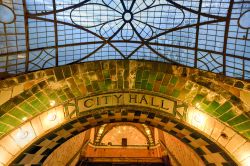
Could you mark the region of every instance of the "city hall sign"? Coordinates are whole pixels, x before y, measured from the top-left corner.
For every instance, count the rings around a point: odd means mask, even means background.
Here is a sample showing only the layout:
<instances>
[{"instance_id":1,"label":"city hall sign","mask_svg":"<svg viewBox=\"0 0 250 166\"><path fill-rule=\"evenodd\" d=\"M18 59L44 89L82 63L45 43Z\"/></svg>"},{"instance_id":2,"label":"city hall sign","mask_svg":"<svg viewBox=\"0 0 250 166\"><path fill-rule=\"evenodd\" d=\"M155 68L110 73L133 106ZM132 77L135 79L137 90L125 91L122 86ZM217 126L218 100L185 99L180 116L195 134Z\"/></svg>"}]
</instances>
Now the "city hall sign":
<instances>
[{"instance_id":1,"label":"city hall sign","mask_svg":"<svg viewBox=\"0 0 250 166\"><path fill-rule=\"evenodd\" d=\"M114 93L98 95L84 98L79 100L78 102L79 112L105 107L114 106L124 106L122 105L129 106L138 106L149 107L155 109L157 109L173 114L175 103L175 102L162 97L147 94L131 92L126 92L122 93Z\"/></svg>"}]
</instances>

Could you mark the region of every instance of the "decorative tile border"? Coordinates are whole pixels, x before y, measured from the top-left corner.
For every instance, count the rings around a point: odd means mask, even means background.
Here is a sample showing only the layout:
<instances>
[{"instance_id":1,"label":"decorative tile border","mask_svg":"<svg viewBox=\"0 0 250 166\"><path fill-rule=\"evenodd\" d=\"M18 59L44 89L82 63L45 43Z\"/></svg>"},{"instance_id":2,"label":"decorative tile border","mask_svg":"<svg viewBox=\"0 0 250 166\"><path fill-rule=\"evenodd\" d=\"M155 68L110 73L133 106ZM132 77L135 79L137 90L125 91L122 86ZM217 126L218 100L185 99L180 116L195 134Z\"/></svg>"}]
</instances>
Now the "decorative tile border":
<instances>
[{"instance_id":1,"label":"decorative tile border","mask_svg":"<svg viewBox=\"0 0 250 166\"><path fill-rule=\"evenodd\" d=\"M152 92L171 97L178 101L182 101L188 104L197 107L227 125L232 127L236 131L249 139L250 137L250 120L249 115L250 107L247 102L250 100L249 90L245 88L248 83L240 81L245 85L241 88L233 86L240 80L228 78L223 81L220 76L213 73L204 72L194 69L169 65L164 63L156 62L122 61L97 61L67 66L31 73L0 81L1 96L5 96L0 101L5 99L0 107L0 135L7 133L20 125L26 120L43 112L51 108L50 104L50 100L55 100L58 105L65 103L75 98L79 98L95 94L100 94L112 91L119 91L130 90L145 92Z\"/></svg>"},{"instance_id":2,"label":"decorative tile border","mask_svg":"<svg viewBox=\"0 0 250 166\"><path fill-rule=\"evenodd\" d=\"M216 165L220 164L227 165L237 165L231 157L217 145L205 136L201 134L179 121L175 120L165 113L157 113L153 110L149 109L135 109L131 107L126 108L122 107L123 108L107 108L96 110L93 115L93 111L87 111L81 113L80 117L63 125L55 130L49 133L42 138L36 141L31 145L19 156L10 164L13 165L17 165L32 164L41 165L49 155L52 152L63 143L74 136L90 128L102 125L103 124L115 122L127 122L144 123L150 126L156 127L162 130L167 132L176 137L186 144L193 148L198 155L199 155L206 165Z\"/></svg>"}]
</instances>

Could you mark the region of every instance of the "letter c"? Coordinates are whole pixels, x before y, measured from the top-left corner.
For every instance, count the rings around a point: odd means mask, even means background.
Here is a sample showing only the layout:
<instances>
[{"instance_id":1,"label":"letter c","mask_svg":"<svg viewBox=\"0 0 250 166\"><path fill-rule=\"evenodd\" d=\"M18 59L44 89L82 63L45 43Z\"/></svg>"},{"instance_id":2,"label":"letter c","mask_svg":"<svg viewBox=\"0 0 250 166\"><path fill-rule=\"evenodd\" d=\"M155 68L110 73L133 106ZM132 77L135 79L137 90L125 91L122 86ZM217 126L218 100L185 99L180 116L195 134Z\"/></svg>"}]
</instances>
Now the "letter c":
<instances>
[{"instance_id":1,"label":"letter c","mask_svg":"<svg viewBox=\"0 0 250 166\"><path fill-rule=\"evenodd\" d=\"M84 106L87 108L89 108L93 106L94 104L94 103L93 99L88 99L84 101ZM90 101L92 103L87 102ZM89 104L88 105L88 103L89 103Z\"/></svg>"}]
</instances>

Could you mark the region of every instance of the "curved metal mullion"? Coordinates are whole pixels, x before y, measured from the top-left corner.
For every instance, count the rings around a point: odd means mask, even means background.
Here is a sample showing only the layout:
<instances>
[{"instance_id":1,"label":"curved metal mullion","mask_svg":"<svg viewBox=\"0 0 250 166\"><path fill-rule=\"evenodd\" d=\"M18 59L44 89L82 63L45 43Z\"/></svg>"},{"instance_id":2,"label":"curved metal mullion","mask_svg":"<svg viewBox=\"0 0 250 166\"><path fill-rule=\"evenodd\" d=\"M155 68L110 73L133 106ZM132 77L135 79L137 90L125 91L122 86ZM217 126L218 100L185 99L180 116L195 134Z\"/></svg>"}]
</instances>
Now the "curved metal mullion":
<instances>
[{"instance_id":1,"label":"curved metal mullion","mask_svg":"<svg viewBox=\"0 0 250 166\"><path fill-rule=\"evenodd\" d=\"M47 62L43 60L47 57L48 53L44 50L42 50L41 53L39 55L39 56L38 56L34 59L31 61L37 60L38 58L39 62L38 63L34 63L30 62L33 64L37 66L41 69L43 69L44 63L45 63ZM42 58L40 56L42 54L42 52L45 52L46 54L47 55ZM41 62L43 62L44 61L43 65L41 66L37 65ZM54 59L52 58L54 57L50 58L50 59ZM49 53L49 55L50 55L50 54Z\"/></svg>"},{"instance_id":2,"label":"curved metal mullion","mask_svg":"<svg viewBox=\"0 0 250 166\"><path fill-rule=\"evenodd\" d=\"M214 68L215 67L213 63L212 64L213 60L211 53L208 53L208 54L211 59L209 59L206 57L203 58L208 62L206 64L208 65L209 64ZM210 67L209 70L210 71L211 71Z\"/></svg>"},{"instance_id":3,"label":"curved metal mullion","mask_svg":"<svg viewBox=\"0 0 250 166\"><path fill-rule=\"evenodd\" d=\"M38 59L41 55L44 50L45 49L40 50L40 53L37 55L39 56L36 56L33 60L32 58L31 62ZM34 54L33 53L33 55L34 55Z\"/></svg>"},{"instance_id":4,"label":"curved metal mullion","mask_svg":"<svg viewBox=\"0 0 250 166\"><path fill-rule=\"evenodd\" d=\"M199 52L200 55L203 55L199 58L196 59L200 60L204 58L209 54L211 53L208 52L204 55Z\"/></svg>"},{"instance_id":5,"label":"curved metal mullion","mask_svg":"<svg viewBox=\"0 0 250 166\"><path fill-rule=\"evenodd\" d=\"M115 21L120 20L123 18L118 18L116 19L107 21L103 23L98 24L94 26L82 26L80 27L89 28L95 28L99 26L104 26L105 24ZM72 20L72 19L70 16L71 21L75 24L73 25L81 26L77 24Z\"/></svg>"},{"instance_id":6,"label":"curved metal mullion","mask_svg":"<svg viewBox=\"0 0 250 166\"><path fill-rule=\"evenodd\" d=\"M121 12L111 7L105 2L103 1L105 0L102 0L103 5L104 4L111 9L115 10L116 11L121 14L123 14ZM120 5L118 4L114 3L118 6ZM118 8L121 10L121 8L119 6Z\"/></svg>"},{"instance_id":7,"label":"curved metal mullion","mask_svg":"<svg viewBox=\"0 0 250 166\"><path fill-rule=\"evenodd\" d=\"M57 10L56 11L55 13L63 12L64 11L75 8L80 7L86 3L90 1L91 0L86 0L84 1L79 3L65 8ZM51 11L47 12L40 13L34 14L30 14L29 12L29 16L42 16L52 14L54 13L54 11Z\"/></svg>"},{"instance_id":8,"label":"curved metal mullion","mask_svg":"<svg viewBox=\"0 0 250 166\"><path fill-rule=\"evenodd\" d=\"M132 11L134 5L136 0L133 0L131 5L129 11Z\"/></svg>"},{"instance_id":9,"label":"curved metal mullion","mask_svg":"<svg viewBox=\"0 0 250 166\"><path fill-rule=\"evenodd\" d=\"M210 71L208 66L205 62L201 61L200 62L204 65L202 65L196 68L201 69L201 67L206 66L207 70Z\"/></svg>"},{"instance_id":10,"label":"curved metal mullion","mask_svg":"<svg viewBox=\"0 0 250 166\"><path fill-rule=\"evenodd\" d=\"M223 22L226 20L224 19L218 19L220 20L215 20L203 22L199 24L191 24L184 26L173 28L164 32L160 33L155 36L154 36L150 38L146 40L149 41L150 41L159 37L168 33L179 30L192 27L199 25L199 26L201 25L205 25L219 22Z\"/></svg>"},{"instance_id":11,"label":"curved metal mullion","mask_svg":"<svg viewBox=\"0 0 250 166\"><path fill-rule=\"evenodd\" d=\"M44 52L52 57L55 57L50 53L56 49L52 49L49 53L47 50L43 49Z\"/></svg>"},{"instance_id":12,"label":"curved metal mullion","mask_svg":"<svg viewBox=\"0 0 250 166\"><path fill-rule=\"evenodd\" d=\"M177 3L172 1L173 0L165 0L168 2L175 6L175 7L180 8L195 14L199 14L199 12L194 10L181 5ZM205 13L200 12L200 15L211 18L220 19L224 19L227 17L218 16Z\"/></svg>"},{"instance_id":13,"label":"curved metal mullion","mask_svg":"<svg viewBox=\"0 0 250 166\"><path fill-rule=\"evenodd\" d=\"M29 43L29 29L28 25L29 23L28 18L28 14L26 0L22 0L23 2L23 7L24 17L24 21L25 37L26 41L25 42L25 46L26 48L25 53L26 57L25 62L25 72L28 72L29 66L29 52L30 48Z\"/></svg>"},{"instance_id":14,"label":"curved metal mullion","mask_svg":"<svg viewBox=\"0 0 250 166\"><path fill-rule=\"evenodd\" d=\"M126 23L124 22L122 26L119 28L118 29L107 41L107 43L117 51L118 51L118 52L125 60L126 57L123 53L112 44L111 43L110 41L122 30Z\"/></svg>"},{"instance_id":15,"label":"curved metal mullion","mask_svg":"<svg viewBox=\"0 0 250 166\"><path fill-rule=\"evenodd\" d=\"M154 49L147 43L145 43L145 42L138 32L136 30L132 23L130 23L131 26L142 42L142 44L146 45L149 49L157 55L166 60L174 64L177 64L182 66L182 65L176 62L175 62L172 60L168 58L167 58L158 52Z\"/></svg>"},{"instance_id":16,"label":"curved metal mullion","mask_svg":"<svg viewBox=\"0 0 250 166\"><path fill-rule=\"evenodd\" d=\"M124 10L125 12L127 10L125 4L124 5L124 0L120 0L121 3Z\"/></svg>"},{"instance_id":17,"label":"curved metal mullion","mask_svg":"<svg viewBox=\"0 0 250 166\"><path fill-rule=\"evenodd\" d=\"M102 34L101 32L103 27L108 23L110 22L105 22L103 25L102 24L98 31L100 35L101 34ZM114 20L116 21L122 19L120 18L118 19ZM123 21L119 21L119 23L121 22ZM111 36L112 37L115 33ZM119 27L118 30L120 29ZM111 22L113 21L109 21ZM105 35L101 35L103 36ZM110 38L110 37L109 36L109 38Z\"/></svg>"},{"instance_id":18,"label":"curved metal mullion","mask_svg":"<svg viewBox=\"0 0 250 166\"><path fill-rule=\"evenodd\" d=\"M219 71L217 69L223 66L221 65L220 65L216 67L211 70L211 72L215 71L215 70Z\"/></svg>"},{"instance_id":19,"label":"curved metal mullion","mask_svg":"<svg viewBox=\"0 0 250 166\"><path fill-rule=\"evenodd\" d=\"M106 4L105 5L97 3L97 4L108 7L109 8L119 13L119 14L123 14L121 12L111 7ZM95 4L93 3L88 3L91 4Z\"/></svg>"},{"instance_id":20,"label":"curved metal mullion","mask_svg":"<svg viewBox=\"0 0 250 166\"><path fill-rule=\"evenodd\" d=\"M59 23L65 25L71 26L85 31L99 38L104 41L106 40L101 36L96 33L93 32L81 26L69 23L68 23L61 21L58 20L57 23ZM45 18L44 18L33 16L29 16L30 18L44 21L53 22L55 21Z\"/></svg>"},{"instance_id":21,"label":"curved metal mullion","mask_svg":"<svg viewBox=\"0 0 250 166\"><path fill-rule=\"evenodd\" d=\"M53 58L54 57L50 58L43 63L42 68L43 70L44 68L44 67L46 64L48 62L53 59ZM50 63L52 66L54 65Z\"/></svg>"},{"instance_id":22,"label":"curved metal mullion","mask_svg":"<svg viewBox=\"0 0 250 166\"><path fill-rule=\"evenodd\" d=\"M99 50L104 47L107 43L103 43L103 44L93 51L84 57L78 60L74 61L68 64L72 64L80 62L85 59L86 59L97 52Z\"/></svg>"},{"instance_id":23,"label":"curved metal mullion","mask_svg":"<svg viewBox=\"0 0 250 166\"><path fill-rule=\"evenodd\" d=\"M198 41L199 37L199 32L200 24L199 26L200 22L201 11L202 5L202 1L204 0L200 0L199 4L198 15L196 28L196 32L195 45L195 54L194 63L194 67L198 68L197 67L197 62L198 54L197 56L198 51L199 39Z\"/></svg>"},{"instance_id":24,"label":"curved metal mullion","mask_svg":"<svg viewBox=\"0 0 250 166\"><path fill-rule=\"evenodd\" d=\"M56 48L55 47L56 51L55 55L56 53L55 62L55 66L58 66L58 60L59 62L58 58L59 60L58 49L58 31L57 22L56 7L56 0L52 0L53 4L53 10L54 24L54 31L55 37L54 35L55 39L55 46Z\"/></svg>"},{"instance_id":25,"label":"curved metal mullion","mask_svg":"<svg viewBox=\"0 0 250 166\"><path fill-rule=\"evenodd\" d=\"M124 22L122 26L119 28L118 29L110 38L109 36L108 43L110 41L122 30L126 23Z\"/></svg>"},{"instance_id":26,"label":"curved metal mullion","mask_svg":"<svg viewBox=\"0 0 250 166\"><path fill-rule=\"evenodd\" d=\"M136 50L137 51L145 44L141 44L141 45L131 52L125 59L129 59L135 52L136 54Z\"/></svg>"},{"instance_id":27,"label":"curved metal mullion","mask_svg":"<svg viewBox=\"0 0 250 166\"><path fill-rule=\"evenodd\" d=\"M35 63L30 62L32 63L30 64L34 64L32 65L39 67L37 68L41 69L41 67ZM33 66L31 69L31 71L33 67L34 68Z\"/></svg>"},{"instance_id":28,"label":"curved metal mullion","mask_svg":"<svg viewBox=\"0 0 250 166\"><path fill-rule=\"evenodd\" d=\"M227 48L227 43L229 30L230 24L230 20L233 6L234 0L230 0L230 3L228 9L226 20L225 29L224 38L223 53L223 73L226 77L226 64ZM241 78L244 79L244 76Z\"/></svg>"},{"instance_id":29,"label":"curved metal mullion","mask_svg":"<svg viewBox=\"0 0 250 166\"><path fill-rule=\"evenodd\" d=\"M112 47L125 59L126 59L126 56L115 46L110 42L107 43Z\"/></svg>"},{"instance_id":30,"label":"curved metal mullion","mask_svg":"<svg viewBox=\"0 0 250 166\"><path fill-rule=\"evenodd\" d=\"M217 64L222 66L222 64L220 64L217 60L219 57L215 59L210 52L210 55L213 61L217 63Z\"/></svg>"},{"instance_id":31,"label":"curved metal mullion","mask_svg":"<svg viewBox=\"0 0 250 166\"><path fill-rule=\"evenodd\" d=\"M148 23L140 21L141 20L135 19L133 20L135 20L150 27L153 28L155 28L161 30L167 30L165 29L161 29L154 26L148 24Z\"/></svg>"}]
</instances>

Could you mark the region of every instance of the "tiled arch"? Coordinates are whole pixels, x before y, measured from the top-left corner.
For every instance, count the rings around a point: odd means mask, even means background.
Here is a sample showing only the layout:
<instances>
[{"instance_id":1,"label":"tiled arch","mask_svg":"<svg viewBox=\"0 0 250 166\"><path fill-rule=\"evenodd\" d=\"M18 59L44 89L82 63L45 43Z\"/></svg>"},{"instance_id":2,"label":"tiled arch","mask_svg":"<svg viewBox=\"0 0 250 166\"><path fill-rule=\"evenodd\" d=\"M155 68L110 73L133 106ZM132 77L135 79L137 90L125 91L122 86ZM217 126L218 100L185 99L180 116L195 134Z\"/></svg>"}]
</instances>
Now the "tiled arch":
<instances>
[{"instance_id":1,"label":"tiled arch","mask_svg":"<svg viewBox=\"0 0 250 166\"><path fill-rule=\"evenodd\" d=\"M216 144L205 136L201 134L196 130L185 124L181 121L175 119L168 114L162 111L157 111L147 108L125 107L115 107L113 108L102 108L94 111L95 112L93 115L93 111L87 111L81 113L79 117L64 124L50 132L45 135L28 146L10 165L19 165L30 164L41 165L49 155L51 153L58 147L63 143L74 136L90 128L102 125L103 124L115 122L124 122L145 123L150 126L155 127L167 132L176 137L189 146L199 155L206 165L229 165L233 166L238 164L228 155L228 153L221 148Z\"/></svg>"},{"instance_id":2,"label":"tiled arch","mask_svg":"<svg viewBox=\"0 0 250 166\"><path fill-rule=\"evenodd\" d=\"M39 71L0 81L0 95L5 97L1 98L0 105L0 135L4 135L20 125L23 121L37 115L42 112L51 108L49 101L55 99L58 105L65 103L75 98L112 91L134 90L144 92L152 92L171 97L178 101L182 101L190 105L197 107L206 113L214 117L223 123L231 127L240 134L249 139L250 137L250 120L249 115L250 107L248 102L250 85L246 82L220 76L213 73L205 72L185 67L179 67L158 62L120 61L97 61L80 64L77 64Z\"/></svg>"},{"instance_id":3,"label":"tiled arch","mask_svg":"<svg viewBox=\"0 0 250 166\"><path fill-rule=\"evenodd\" d=\"M158 62L140 61L98 61L78 64L77 64L39 71L3 80L0 81L0 95L5 97L0 97L0 134L2 138L12 131L18 128L24 123L44 112L53 108L50 104L50 100L55 100L57 105L63 105L68 108L73 104L69 102L83 97L113 92L131 91L143 93L148 93L173 99L179 107L188 106L186 105L198 107L203 112L211 116L239 134L239 138L244 137L243 142L247 142L245 147L248 147L250 136L250 122L249 113L250 107L248 102L250 97L249 95L250 85L249 83L211 73L185 67L179 67ZM246 159L240 157L239 162Z\"/></svg>"}]
</instances>

